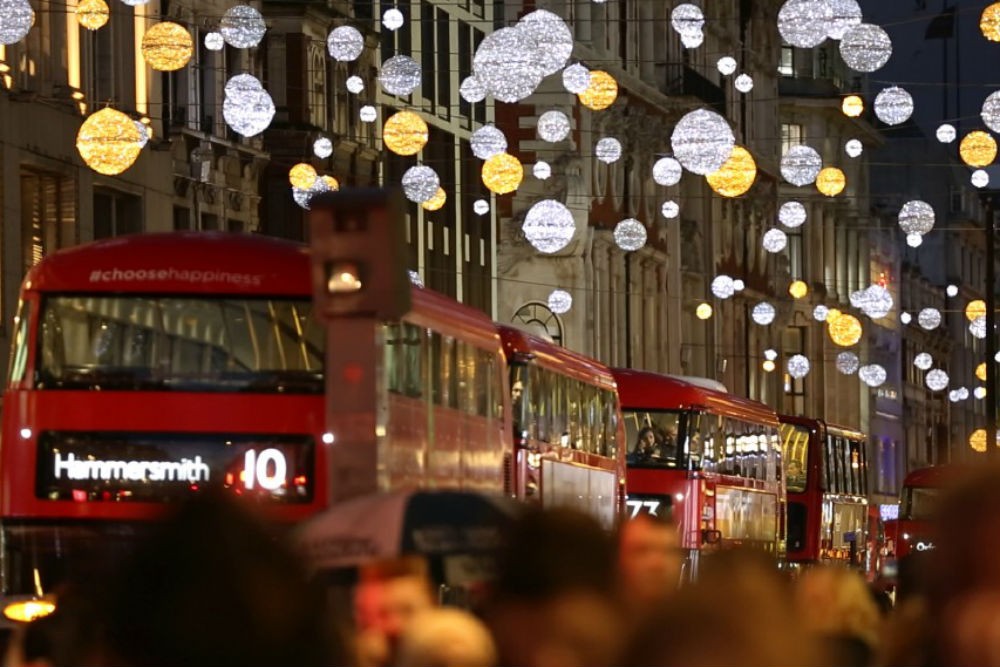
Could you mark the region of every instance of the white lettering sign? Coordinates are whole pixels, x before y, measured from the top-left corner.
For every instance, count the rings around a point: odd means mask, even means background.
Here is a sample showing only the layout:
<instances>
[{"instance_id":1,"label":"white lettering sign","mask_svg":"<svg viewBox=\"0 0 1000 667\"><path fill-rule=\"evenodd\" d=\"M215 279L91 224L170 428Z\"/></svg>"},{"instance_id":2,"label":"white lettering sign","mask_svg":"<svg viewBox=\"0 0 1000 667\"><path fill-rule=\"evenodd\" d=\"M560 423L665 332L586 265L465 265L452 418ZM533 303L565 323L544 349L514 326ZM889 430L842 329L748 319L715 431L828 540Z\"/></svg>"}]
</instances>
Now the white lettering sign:
<instances>
[{"instance_id":1,"label":"white lettering sign","mask_svg":"<svg viewBox=\"0 0 1000 667\"><path fill-rule=\"evenodd\" d=\"M918 541L915 546L916 550L921 552L926 551L932 550L936 547L932 542L928 542Z\"/></svg>"},{"instance_id":2,"label":"white lettering sign","mask_svg":"<svg viewBox=\"0 0 1000 667\"><path fill-rule=\"evenodd\" d=\"M56 479L105 481L110 480L195 483L200 482L208 482L210 478L210 467L198 455L193 459L184 458L179 461L152 461L77 459L73 453L67 454L65 459L57 452L54 459L54 474Z\"/></svg>"},{"instance_id":3,"label":"white lettering sign","mask_svg":"<svg viewBox=\"0 0 1000 667\"><path fill-rule=\"evenodd\" d=\"M639 500L627 500L626 505L631 511L630 518L635 518L643 511L654 516L658 516L658 510L662 501L652 500L643 501Z\"/></svg>"},{"instance_id":4,"label":"white lettering sign","mask_svg":"<svg viewBox=\"0 0 1000 667\"><path fill-rule=\"evenodd\" d=\"M259 485L262 489L269 491L277 490L286 482L287 470L287 462L285 456L280 450L273 448L268 448L258 454L253 450L247 451L245 455L245 464L243 476L243 482L247 490L253 489L255 485Z\"/></svg>"}]
</instances>

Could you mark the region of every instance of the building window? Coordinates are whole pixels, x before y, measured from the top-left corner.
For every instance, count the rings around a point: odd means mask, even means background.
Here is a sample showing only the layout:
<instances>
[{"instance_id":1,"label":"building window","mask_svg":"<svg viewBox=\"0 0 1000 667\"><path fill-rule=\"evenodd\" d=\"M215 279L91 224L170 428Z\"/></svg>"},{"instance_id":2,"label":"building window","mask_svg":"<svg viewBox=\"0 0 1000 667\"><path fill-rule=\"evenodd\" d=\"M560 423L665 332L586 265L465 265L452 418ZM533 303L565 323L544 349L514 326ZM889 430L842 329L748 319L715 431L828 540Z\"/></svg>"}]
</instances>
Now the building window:
<instances>
[{"instance_id":1,"label":"building window","mask_svg":"<svg viewBox=\"0 0 1000 667\"><path fill-rule=\"evenodd\" d=\"M109 238L142 231L142 202L141 197L114 190L95 190L93 204L94 239Z\"/></svg>"},{"instance_id":2,"label":"building window","mask_svg":"<svg viewBox=\"0 0 1000 667\"><path fill-rule=\"evenodd\" d=\"M802 144L802 125L797 124L781 123L782 155L791 147Z\"/></svg>"},{"instance_id":3,"label":"building window","mask_svg":"<svg viewBox=\"0 0 1000 667\"><path fill-rule=\"evenodd\" d=\"M786 230L790 277L794 280L805 280L804 266L803 241L802 227Z\"/></svg>"},{"instance_id":4,"label":"building window","mask_svg":"<svg viewBox=\"0 0 1000 667\"><path fill-rule=\"evenodd\" d=\"M219 230L219 219L218 215L209 213L203 213L201 216L201 229L203 230L210 231Z\"/></svg>"},{"instance_id":5,"label":"building window","mask_svg":"<svg viewBox=\"0 0 1000 667\"><path fill-rule=\"evenodd\" d=\"M191 229L191 220L190 209L185 206L174 206L173 211L173 228L178 231L189 230Z\"/></svg>"},{"instance_id":6,"label":"building window","mask_svg":"<svg viewBox=\"0 0 1000 667\"><path fill-rule=\"evenodd\" d=\"M22 167L21 171L22 263L25 271L53 251L76 243L76 179L59 174Z\"/></svg>"},{"instance_id":7,"label":"building window","mask_svg":"<svg viewBox=\"0 0 1000 667\"><path fill-rule=\"evenodd\" d=\"M783 76L788 76L790 77L795 75L794 64L794 47L786 45L783 45L781 49L780 61L778 69L778 73Z\"/></svg>"}]
</instances>

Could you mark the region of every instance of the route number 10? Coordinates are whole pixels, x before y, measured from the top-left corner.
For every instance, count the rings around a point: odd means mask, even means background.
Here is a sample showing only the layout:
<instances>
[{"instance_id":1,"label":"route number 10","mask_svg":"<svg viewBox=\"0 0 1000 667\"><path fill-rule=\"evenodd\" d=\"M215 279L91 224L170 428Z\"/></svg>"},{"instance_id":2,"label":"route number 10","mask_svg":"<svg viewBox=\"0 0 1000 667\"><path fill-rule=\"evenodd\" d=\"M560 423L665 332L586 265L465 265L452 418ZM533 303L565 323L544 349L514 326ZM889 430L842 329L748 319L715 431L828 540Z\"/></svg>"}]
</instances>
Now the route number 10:
<instances>
[{"instance_id":1,"label":"route number 10","mask_svg":"<svg viewBox=\"0 0 1000 667\"><path fill-rule=\"evenodd\" d=\"M280 488L285 483L287 474L287 462L285 456L279 449L269 448L258 453L253 449L246 451L243 479L244 486L248 490L252 490L257 486L268 491L274 491Z\"/></svg>"}]
</instances>

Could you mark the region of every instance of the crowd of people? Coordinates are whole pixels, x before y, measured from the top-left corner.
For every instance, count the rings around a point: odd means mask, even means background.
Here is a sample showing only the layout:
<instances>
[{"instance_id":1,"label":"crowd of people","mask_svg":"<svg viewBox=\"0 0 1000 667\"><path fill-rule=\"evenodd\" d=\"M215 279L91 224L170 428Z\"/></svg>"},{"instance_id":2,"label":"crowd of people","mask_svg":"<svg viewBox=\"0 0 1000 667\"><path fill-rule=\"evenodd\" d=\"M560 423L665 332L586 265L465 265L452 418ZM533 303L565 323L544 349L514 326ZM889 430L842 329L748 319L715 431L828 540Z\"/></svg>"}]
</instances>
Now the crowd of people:
<instances>
[{"instance_id":1,"label":"crowd of people","mask_svg":"<svg viewBox=\"0 0 1000 667\"><path fill-rule=\"evenodd\" d=\"M719 666L872 667L1000 665L1000 565L993 548L1000 539L1000 470L985 470L954 491L940 506L938 548L901 566L895 605L854 570L822 565L796 569L778 568L772 555L727 549L701 559L694 583L677 530L669 517L641 515L624 522L611 535L589 516L567 509L526 509L515 519L495 557L495 572L488 587L465 608L443 606L426 560L413 554L369 563L357 569L349 596L336 596L268 529L225 500L205 499L192 502L122 563L109 563L106 575L75 582L61 591L55 613L21 627L8 645L6 666L273 665L371 667L710 667Z\"/></svg>"}]
</instances>

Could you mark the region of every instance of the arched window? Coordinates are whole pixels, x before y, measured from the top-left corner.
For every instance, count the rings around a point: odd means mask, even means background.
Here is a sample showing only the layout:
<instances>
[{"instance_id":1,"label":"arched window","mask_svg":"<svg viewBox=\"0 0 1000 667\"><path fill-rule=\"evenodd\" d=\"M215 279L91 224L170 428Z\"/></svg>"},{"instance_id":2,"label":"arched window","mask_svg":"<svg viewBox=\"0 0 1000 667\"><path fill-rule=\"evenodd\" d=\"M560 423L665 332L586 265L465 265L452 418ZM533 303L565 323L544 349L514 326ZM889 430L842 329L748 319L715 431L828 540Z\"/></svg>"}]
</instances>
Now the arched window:
<instances>
[{"instance_id":1,"label":"arched window","mask_svg":"<svg viewBox=\"0 0 1000 667\"><path fill-rule=\"evenodd\" d=\"M512 322L521 326L530 332L549 339L558 345L562 345L563 335L563 326L560 318L541 302L529 302L517 310L512 318Z\"/></svg>"}]
</instances>

